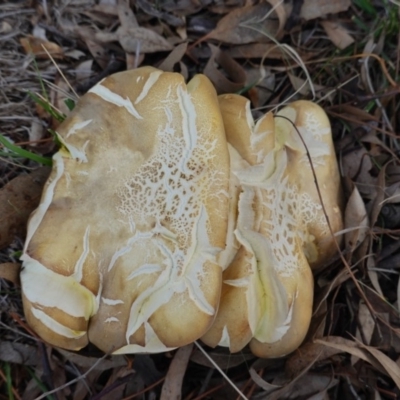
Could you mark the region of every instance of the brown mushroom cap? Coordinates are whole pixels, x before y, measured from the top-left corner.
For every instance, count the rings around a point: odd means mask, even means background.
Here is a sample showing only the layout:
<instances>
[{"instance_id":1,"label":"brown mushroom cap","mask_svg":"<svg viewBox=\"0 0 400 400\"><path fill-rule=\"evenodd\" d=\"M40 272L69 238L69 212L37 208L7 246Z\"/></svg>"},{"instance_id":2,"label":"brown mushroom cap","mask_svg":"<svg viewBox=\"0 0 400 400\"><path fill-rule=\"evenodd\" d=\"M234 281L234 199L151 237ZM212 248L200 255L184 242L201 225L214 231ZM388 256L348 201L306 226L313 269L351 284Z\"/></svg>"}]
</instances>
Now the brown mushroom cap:
<instances>
[{"instance_id":1,"label":"brown mushroom cap","mask_svg":"<svg viewBox=\"0 0 400 400\"><path fill-rule=\"evenodd\" d=\"M223 274L223 284L220 307L214 324L201 339L210 346L222 345L230 347L233 352L240 351L248 342L254 354L261 357L278 357L289 353L299 346L307 333L312 311L313 281L307 250L313 249L311 262L320 263L332 255L322 245L330 236L322 225L319 199L314 196L314 180L309 165L303 157L305 153L294 136L296 132L289 122L281 118L273 118L271 113L266 114L256 125L251 117L248 100L234 94L219 97L228 142L235 148L230 151L232 172L237 176L241 189L238 200L238 216L234 234L241 246L233 260ZM285 108L279 114L290 117L300 127L300 131L306 139L313 161L321 164L324 168L317 167L317 174L323 198L332 197L327 204L340 210L339 177L332 141L324 139L330 132L326 116L319 107L309 102L295 102L293 108ZM324 137L323 143L319 145L316 132L308 130L321 127L320 137ZM304 123L300 116L305 116L316 123L311 126ZM336 230L341 229L341 220L333 225ZM327 168L321 161L330 163ZM329 187L333 178L333 189Z\"/></svg>"},{"instance_id":2,"label":"brown mushroom cap","mask_svg":"<svg viewBox=\"0 0 400 400\"><path fill-rule=\"evenodd\" d=\"M198 74L186 86L180 74L165 73L149 66L109 76L81 98L70 117L59 127L58 134L64 146L54 157L53 171L44 191L39 207L30 219L21 276L25 314L30 325L50 344L71 349L79 349L90 341L106 352L157 352L184 345L197 339L210 327L218 306L221 287L221 268L215 259L225 245L228 209L229 157L216 92L206 77Z\"/></svg>"}]
</instances>

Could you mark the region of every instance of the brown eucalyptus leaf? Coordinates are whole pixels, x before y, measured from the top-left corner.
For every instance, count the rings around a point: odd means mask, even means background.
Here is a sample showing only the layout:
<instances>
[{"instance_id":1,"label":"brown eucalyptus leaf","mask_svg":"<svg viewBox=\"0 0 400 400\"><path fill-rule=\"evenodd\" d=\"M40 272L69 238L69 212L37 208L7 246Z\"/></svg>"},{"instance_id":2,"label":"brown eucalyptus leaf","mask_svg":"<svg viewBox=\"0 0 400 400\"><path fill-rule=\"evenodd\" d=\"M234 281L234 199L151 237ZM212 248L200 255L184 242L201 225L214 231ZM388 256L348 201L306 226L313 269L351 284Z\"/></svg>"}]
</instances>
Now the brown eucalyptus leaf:
<instances>
[{"instance_id":1,"label":"brown eucalyptus leaf","mask_svg":"<svg viewBox=\"0 0 400 400\"><path fill-rule=\"evenodd\" d=\"M310 20L318 18L330 14L336 14L345 11L349 8L351 4L351 0L334 0L336 1L328 0L304 0L301 9L300 14L300 18L306 20ZM286 7L290 9L293 7L289 3ZM290 14L290 12L287 13Z\"/></svg>"},{"instance_id":2,"label":"brown eucalyptus leaf","mask_svg":"<svg viewBox=\"0 0 400 400\"><path fill-rule=\"evenodd\" d=\"M92 71L93 61L94 60L90 59L82 62L78 64L75 70L76 80L81 83L87 79L91 78Z\"/></svg>"},{"instance_id":3,"label":"brown eucalyptus leaf","mask_svg":"<svg viewBox=\"0 0 400 400\"><path fill-rule=\"evenodd\" d=\"M193 343L185 346L178 349L170 365L162 388L160 400L177 400L181 399L182 387L183 380L191 354L193 350Z\"/></svg>"},{"instance_id":4,"label":"brown eucalyptus leaf","mask_svg":"<svg viewBox=\"0 0 400 400\"><path fill-rule=\"evenodd\" d=\"M120 367L123 367L127 365L127 361L124 355L114 355L107 358L100 359L95 357L90 357L84 356L74 352L65 350L57 347L56 351L66 358L65 359L79 367L86 369L91 369L99 371L104 371Z\"/></svg>"},{"instance_id":5,"label":"brown eucalyptus leaf","mask_svg":"<svg viewBox=\"0 0 400 400\"><path fill-rule=\"evenodd\" d=\"M187 49L187 43L182 43L178 45L171 51L171 52L162 62L158 67L161 70L168 72L173 72L174 65L181 61L182 57L183 57Z\"/></svg>"},{"instance_id":6,"label":"brown eucalyptus leaf","mask_svg":"<svg viewBox=\"0 0 400 400\"><path fill-rule=\"evenodd\" d=\"M381 169L378 176L377 181L376 194L371 205L370 212L370 216L371 226L375 226L377 222L379 214L381 213L382 207L384 204L386 185L386 171L387 163Z\"/></svg>"},{"instance_id":7,"label":"brown eucalyptus leaf","mask_svg":"<svg viewBox=\"0 0 400 400\"><path fill-rule=\"evenodd\" d=\"M309 376L308 372L318 359L319 355L312 359L308 365L302 370L301 370L297 376L289 381L286 385L270 394L267 400L279 400L283 398L291 398L292 393L297 389L295 388L299 387L304 386L304 377L307 382L309 380L308 376Z\"/></svg>"},{"instance_id":8,"label":"brown eucalyptus leaf","mask_svg":"<svg viewBox=\"0 0 400 400\"><path fill-rule=\"evenodd\" d=\"M118 0L117 5L118 16L122 27L126 29L134 28L138 28L139 26L135 15L130 7L129 0Z\"/></svg>"},{"instance_id":9,"label":"brown eucalyptus leaf","mask_svg":"<svg viewBox=\"0 0 400 400\"><path fill-rule=\"evenodd\" d=\"M287 397L289 399L294 399L307 398L307 400L316 399L327 399L322 397L323 393L335 386L339 383L339 379L332 379L332 377L321 374L308 373L308 374L303 376L292 388L290 392Z\"/></svg>"},{"instance_id":10,"label":"brown eucalyptus leaf","mask_svg":"<svg viewBox=\"0 0 400 400\"><path fill-rule=\"evenodd\" d=\"M19 175L4 186L0 191L0 249L4 248L10 244L16 236L25 236L26 230L26 226L29 216L34 209L38 206L44 184L50 172L50 168L46 167L41 167L29 174L25 175Z\"/></svg>"},{"instance_id":11,"label":"brown eucalyptus leaf","mask_svg":"<svg viewBox=\"0 0 400 400\"><path fill-rule=\"evenodd\" d=\"M379 362L377 362L375 358L365 350L360 348L356 342L340 337L333 336L329 336L322 339L317 339L313 342L335 349L340 350L340 352L345 352L357 357L358 358L368 362L381 372L385 372L384 371Z\"/></svg>"},{"instance_id":12,"label":"brown eucalyptus leaf","mask_svg":"<svg viewBox=\"0 0 400 400\"><path fill-rule=\"evenodd\" d=\"M136 373L130 366L124 366L126 367L114 368L112 371L111 375L105 384L103 390L97 394L98 398L109 399L123 399L127 384L134 379Z\"/></svg>"},{"instance_id":13,"label":"brown eucalyptus leaf","mask_svg":"<svg viewBox=\"0 0 400 400\"><path fill-rule=\"evenodd\" d=\"M386 355L379 350L375 348L370 346L366 346L360 343L361 347L366 350L379 362L386 372L393 380L398 388L400 389L400 366L394 361Z\"/></svg>"},{"instance_id":14,"label":"brown eucalyptus leaf","mask_svg":"<svg viewBox=\"0 0 400 400\"><path fill-rule=\"evenodd\" d=\"M118 39L115 33L110 33L109 37L104 37L102 41L102 32L96 33L89 28L85 27L76 27L75 31L85 43L89 51L95 60L102 69L106 69L109 62L110 57L105 46L101 43L107 42L114 41Z\"/></svg>"},{"instance_id":15,"label":"brown eucalyptus leaf","mask_svg":"<svg viewBox=\"0 0 400 400\"><path fill-rule=\"evenodd\" d=\"M252 379L256 384L257 385L265 391L265 392L270 393L282 387L281 385L277 385L269 383L262 378L255 370L254 368L250 368L250 375Z\"/></svg>"},{"instance_id":16,"label":"brown eucalyptus leaf","mask_svg":"<svg viewBox=\"0 0 400 400\"><path fill-rule=\"evenodd\" d=\"M272 6L274 11L278 18L279 22L278 30L276 34L276 39L280 39L283 33L284 28L287 21L288 17L287 11L284 6L284 2L280 0L265 0Z\"/></svg>"},{"instance_id":17,"label":"brown eucalyptus leaf","mask_svg":"<svg viewBox=\"0 0 400 400\"><path fill-rule=\"evenodd\" d=\"M358 147L358 146L350 150L344 149L341 166L344 176L349 178L356 183L358 189L362 195L362 197L370 199L376 195L376 188L377 178L371 172L373 169L373 164L369 154L365 147Z\"/></svg>"},{"instance_id":18,"label":"brown eucalyptus leaf","mask_svg":"<svg viewBox=\"0 0 400 400\"><path fill-rule=\"evenodd\" d=\"M20 43L24 50L26 54L32 54L37 58L44 59L49 58L48 52L52 58L57 59L62 59L64 56L62 48L55 43L39 38L35 37L31 35L27 35L27 36L20 39Z\"/></svg>"},{"instance_id":19,"label":"brown eucalyptus leaf","mask_svg":"<svg viewBox=\"0 0 400 400\"><path fill-rule=\"evenodd\" d=\"M347 248L354 250L365 238L368 232L369 228L369 221L367 213L364 202L356 186L354 187L347 204L345 210L344 220L346 233L345 234L345 243Z\"/></svg>"},{"instance_id":20,"label":"brown eucalyptus leaf","mask_svg":"<svg viewBox=\"0 0 400 400\"><path fill-rule=\"evenodd\" d=\"M1 263L0 266L0 278L1 278L5 279L11 282L15 285L19 285L20 283L19 274L21 269L21 265L17 263L13 263L9 262L7 263Z\"/></svg>"},{"instance_id":21,"label":"brown eucalyptus leaf","mask_svg":"<svg viewBox=\"0 0 400 400\"><path fill-rule=\"evenodd\" d=\"M172 45L163 37L157 33L152 30L146 28L138 27L137 28L121 29L121 27L118 31L118 38L121 45L126 52L135 53L152 53L160 51L167 51L172 50Z\"/></svg>"},{"instance_id":22,"label":"brown eucalyptus leaf","mask_svg":"<svg viewBox=\"0 0 400 400\"><path fill-rule=\"evenodd\" d=\"M360 108L358 108L349 104L341 104L337 106L332 106L328 108L332 110L336 110L342 115L346 114L350 116L357 120L366 121L374 121L379 122L379 119L374 115Z\"/></svg>"},{"instance_id":23,"label":"brown eucalyptus leaf","mask_svg":"<svg viewBox=\"0 0 400 400\"><path fill-rule=\"evenodd\" d=\"M399 278L397 286L397 307L400 314L400 278Z\"/></svg>"},{"instance_id":24,"label":"brown eucalyptus leaf","mask_svg":"<svg viewBox=\"0 0 400 400\"><path fill-rule=\"evenodd\" d=\"M329 38L336 47L342 50L354 43L354 38L349 34L348 30L337 22L328 20L322 20L321 24L327 34Z\"/></svg>"},{"instance_id":25,"label":"brown eucalyptus leaf","mask_svg":"<svg viewBox=\"0 0 400 400\"><path fill-rule=\"evenodd\" d=\"M285 368L287 374L291 377L297 376L302 371L314 360L316 362L324 360L340 352L340 350L330 348L326 347L321 344L313 342L307 342L302 345L297 351L292 354L286 363Z\"/></svg>"},{"instance_id":26,"label":"brown eucalyptus leaf","mask_svg":"<svg viewBox=\"0 0 400 400\"><path fill-rule=\"evenodd\" d=\"M365 341L369 344L371 340L375 327L375 320L371 314L370 310L369 309L365 303L361 302L359 305L359 309L358 316L360 330L362 330L363 334L362 336Z\"/></svg>"},{"instance_id":27,"label":"brown eucalyptus leaf","mask_svg":"<svg viewBox=\"0 0 400 400\"><path fill-rule=\"evenodd\" d=\"M38 364L39 358L38 360L37 347L17 342L14 342L2 340L0 342L0 360L4 362L8 362L28 366L33 366Z\"/></svg>"},{"instance_id":28,"label":"brown eucalyptus leaf","mask_svg":"<svg viewBox=\"0 0 400 400\"><path fill-rule=\"evenodd\" d=\"M265 2L252 6L247 6L235 9L228 14L219 21L216 28L207 35L207 38L211 38L225 43L236 44L243 44L255 42L270 42L269 36L276 37L279 29L279 23L276 19L276 13L271 11L272 7Z\"/></svg>"},{"instance_id":29,"label":"brown eucalyptus leaf","mask_svg":"<svg viewBox=\"0 0 400 400\"><path fill-rule=\"evenodd\" d=\"M214 85L218 94L229 93L234 93L239 91L245 86L247 78L245 71L242 66L217 47L209 44L212 53L203 72L211 81ZM225 74L218 69L217 64L220 65L225 72Z\"/></svg>"},{"instance_id":30,"label":"brown eucalyptus leaf","mask_svg":"<svg viewBox=\"0 0 400 400\"><path fill-rule=\"evenodd\" d=\"M137 6L143 10L147 14L163 20L170 26L177 27L181 27L185 25L184 19L177 17L172 14L162 11L162 8L158 5L156 6L147 0L136 0Z\"/></svg>"}]
</instances>

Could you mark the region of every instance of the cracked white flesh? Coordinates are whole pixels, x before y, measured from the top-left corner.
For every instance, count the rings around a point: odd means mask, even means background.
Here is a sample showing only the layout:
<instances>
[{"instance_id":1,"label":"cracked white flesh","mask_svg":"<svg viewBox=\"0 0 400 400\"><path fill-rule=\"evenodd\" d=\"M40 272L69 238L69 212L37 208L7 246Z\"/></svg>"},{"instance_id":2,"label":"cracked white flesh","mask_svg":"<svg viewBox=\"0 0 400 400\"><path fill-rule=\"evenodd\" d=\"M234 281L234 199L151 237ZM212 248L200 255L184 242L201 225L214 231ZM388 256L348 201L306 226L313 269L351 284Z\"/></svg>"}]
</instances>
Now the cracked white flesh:
<instances>
[{"instance_id":1,"label":"cracked white flesh","mask_svg":"<svg viewBox=\"0 0 400 400\"><path fill-rule=\"evenodd\" d=\"M319 223L321 206L301 184L305 179L299 177L304 171L303 147L291 125L282 123L283 119L272 119L272 114L266 115L255 124L249 116L248 100L232 95L220 96L220 103L229 143L235 148L231 152L231 168L241 187L238 203L238 216L235 235L241 246L231 264L224 272L220 307L214 324L202 339L207 344L214 346L218 344L229 346L232 352L240 351L248 342L254 354L264 357L282 356L295 349L302 341L307 331L311 316L313 285L312 274L303 250L312 240L308 228ZM327 134L323 119L319 137L315 129L300 128L311 149L311 156L321 163L321 157L334 155L333 146L328 142L317 143L318 138ZM285 108L280 114L296 119L296 113ZM297 152L302 155L293 159L292 152ZM296 171L297 180L290 177ZM312 110L312 120L316 110ZM312 177L307 179L313 183Z\"/></svg>"},{"instance_id":2,"label":"cracked white flesh","mask_svg":"<svg viewBox=\"0 0 400 400\"><path fill-rule=\"evenodd\" d=\"M306 256L312 268L317 268L325 263L335 255L337 250L323 211L315 184L315 180L310 166L305 147L300 138L299 133L303 139L311 156L316 177L330 224L333 232L340 232L343 228L342 212L343 204L340 176L332 139L330 124L327 116L321 107L309 101L296 101L281 110L275 119L277 141L284 144L288 149L288 162L287 173L289 185L296 186L300 198L298 210L302 216L304 229L300 238ZM292 123L285 119L278 116L283 116L289 119ZM341 238L339 236L338 240L340 245ZM297 127L298 133L293 125Z\"/></svg>"},{"instance_id":3,"label":"cracked white flesh","mask_svg":"<svg viewBox=\"0 0 400 400\"><path fill-rule=\"evenodd\" d=\"M51 298L46 297L46 290L37 291L23 278L24 303L29 323L50 342L63 347L80 348L89 340L105 351L132 352L159 352L183 345L199 338L209 328L218 305L221 282L221 268L216 261L217 254L224 247L227 221L229 160L222 122L214 89L205 77L197 76L186 86L181 75L164 73L147 67L140 69L111 76L93 88L81 99L73 113L58 130L65 148L56 154L53 173L44 191L41 204L31 219L23 259L26 276L31 276L33 267L30 258L43 267L36 280L49 271L56 279L46 281L50 288ZM52 297L57 290L73 305L80 292L89 293L90 300L81 299L85 314L77 318ZM68 282L66 293L58 282ZM83 324L89 322L88 335ZM62 329L57 313L62 314ZM55 337L51 341L51 329Z\"/></svg>"}]
</instances>

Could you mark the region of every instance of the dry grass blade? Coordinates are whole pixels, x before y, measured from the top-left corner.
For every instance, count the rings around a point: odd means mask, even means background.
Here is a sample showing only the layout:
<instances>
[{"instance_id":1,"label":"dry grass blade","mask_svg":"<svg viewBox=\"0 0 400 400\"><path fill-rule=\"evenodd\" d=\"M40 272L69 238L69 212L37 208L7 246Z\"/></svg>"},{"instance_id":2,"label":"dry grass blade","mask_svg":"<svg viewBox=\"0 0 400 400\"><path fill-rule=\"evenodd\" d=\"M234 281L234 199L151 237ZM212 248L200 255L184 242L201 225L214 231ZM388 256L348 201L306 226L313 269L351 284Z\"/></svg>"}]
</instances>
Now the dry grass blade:
<instances>
[{"instance_id":1,"label":"dry grass blade","mask_svg":"<svg viewBox=\"0 0 400 400\"><path fill-rule=\"evenodd\" d=\"M245 400L249 400L240 390L232 381L221 369L207 353L197 341L196 340L195 344L200 351L205 355L205 357L209 359L209 360L229 384L238 394L241 398Z\"/></svg>"}]
</instances>

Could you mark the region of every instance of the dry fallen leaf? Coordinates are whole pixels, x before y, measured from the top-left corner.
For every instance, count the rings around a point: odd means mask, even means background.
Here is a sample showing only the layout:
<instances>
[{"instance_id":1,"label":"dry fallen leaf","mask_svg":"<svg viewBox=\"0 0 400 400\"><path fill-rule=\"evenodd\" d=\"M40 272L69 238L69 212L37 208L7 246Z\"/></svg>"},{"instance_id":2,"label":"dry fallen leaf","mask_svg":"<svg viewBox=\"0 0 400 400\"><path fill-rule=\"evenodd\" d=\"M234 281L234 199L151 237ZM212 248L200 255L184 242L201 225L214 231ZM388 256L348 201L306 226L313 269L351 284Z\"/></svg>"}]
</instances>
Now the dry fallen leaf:
<instances>
[{"instance_id":1,"label":"dry fallen leaf","mask_svg":"<svg viewBox=\"0 0 400 400\"><path fill-rule=\"evenodd\" d=\"M106 48L99 42L94 40L95 34L90 28L77 26L78 27L74 27L74 31L85 43L87 48L97 63L102 69L106 68L109 62L110 58Z\"/></svg>"},{"instance_id":2,"label":"dry fallen leaf","mask_svg":"<svg viewBox=\"0 0 400 400\"><path fill-rule=\"evenodd\" d=\"M346 232L345 235L345 241L346 247L353 251L365 238L368 232L369 228L369 222L367 213L364 202L356 186L354 186L352 193L350 197L346 206L344 217L345 227Z\"/></svg>"},{"instance_id":3,"label":"dry fallen leaf","mask_svg":"<svg viewBox=\"0 0 400 400\"><path fill-rule=\"evenodd\" d=\"M160 51L167 51L172 49L172 45L164 38L160 35L153 31L146 28L139 27L135 28L130 28L126 30L122 29L117 31L119 41L121 45L126 52L137 53L152 53Z\"/></svg>"},{"instance_id":4,"label":"dry fallen leaf","mask_svg":"<svg viewBox=\"0 0 400 400\"><path fill-rule=\"evenodd\" d=\"M342 175L350 179L355 183L363 198L370 199L376 197L376 190L377 178L371 172L373 169L373 164L370 156L365 147L354 147L353 142L350 146L353 148L347 150L344 145L341 166L342 164Z\"/></svg>"},{"instance_id":5,"label":"dry fallen leaf","mask_svg":"<svg viewBox=\"0 0 400 400\"><path fill-rule=\"evenodd\" d=\"M177 45L171 52L162 62L158 67L161 70L168 72L173 72L173 69L175 65L176 64L181 61L181 60L185 53L187 49L187 43L182 43L178 45Z\"/></svg>"},{"instance_id":6,"label":"dry fallen leaf","mask_svg":"<svg viewBox=\"0 0 400 400\"><path fill-rule=\"evenodd\" d=\"M218 94L229 93L234 93L240 91L245 86L247 78L244 70L242 66L217 47L210 44L209 46L212 53L203 72L211 81L215 87ZM218 69L217 64L221 66L225 73Z\"/></svg>"},{"instance_id":7,"label":"dry fallen leaf","mask_svg":"<svg viewBox=\"0 0 400 400\"><path fill-rule=\"evenodd\" d=\"M398 281L397 288L397 307L400 314L400 276Z\"/></svg>"},{"instance_id":8,"label":"dry fallen leaf","mask_svg":"<svg viewBox=\"0 0 400 400\"><path fill-rule=\"evenodd\" d=\"M13 28L12 27L9 23L5 21L1 21L0 26L0 34L6 34L12 31Z\"/></svg>"},{"instance_id":9,"label":"dry fallen leaf","mask_svg":"<svg viewBox=\"0 0 400 400\"><path fill-rule=\"evenodd\" d=\"M269 36L276 37L279 29L279 24L276 20L276 16L275 12L271 12L272 7L268 4L263 2L254 6L247 6L235 9L228 14L219 21L216 28L207 35L207 38L215 39L225 43L236 44L243 44L255 42L270 42Z\"/></svg>"},{"instance_id":10,"label":"dry fallen leaf","mask_svg":"<svg viewBox=\"0 0 400 400\"><path fill-rule=\"evenodd\" d=\"M162 3L155 5L151 4L152 2L145 0L136 0L137 6L143 10L147 14L155 17L165 21L169 25L175 27L181 27L185 25L185 19L177 17L172 14L162 11Z\"/></svg>"},{"instance_id":11,"label":"dry fallen leaf","mask_svg":"<svg viewBox=\"0 0 400 400\"><path fill-rule=\"evenodd\" d=\"M42 167L27 175L19 175L3 187L0 191L0 249L9 245L14 239L15 235L25 235L27 221L31 212L38 206L44 184L50 172L49 167Z\"/></svg>"},{"instance_id":12,"label":"dry fallen leaf","mask_svg":"<svg viewBox=\"0 0 400 400\"><path fill-rule=\"evenodd\" d=\"M354 38L348 33L347 29L336 22L328 20L324 20L320 22L323 27L329 38L335 46L342 50L354 43Z\"/></svg>"},{"instance_id":13,"label":"dry fallen leaf","mask_svg":"<svg viewBox=\"0 0 400 400\"><path fill-rule=\"evenodd\" d=\"M360 338L362 338L362 341L370 344L371 340L375 327L375 320L371 314L370 310L364 302L360 302L358 316L359 328L361 332Z\"/></svg>"},{"instance_id":14,"label":"dry fallen leaf","mask_svg":"<svg viewBox=\"0 0 400 400\"><path fill-rule=\"evenodd\" d=\"M278 30L276 34L276 38L279 39L282 37L286 22L287 22L288 16L287 11L282 0L266 0L273 8L275 14L277 15L279 22Z\"/></svg>"},{"instance_id":15,"label":"dry fallen leaf","mask_svg":"<svg viewBox=\"0 0 400 400\"><path fill-rule=\"evenodd\" d=\"M128 364L125 355L114 355L107 358L87 357L74 352L65 350L57 347L57 352L64 356L66 360L82 368L87 369L91 368L95 370L101 371L105 371L109 369L112 369L120 367L124 367Z\"/></svg>"},{"instance_id":16,"label":"dry fallen leaf","mask_svg":"<svg viewBox=\"0 0 400 400\"><path fill-rule=\"evenodd\" d=\"M7 263L1 263L0 266L0 278L6 279L7 280L11 282L15 285L19 285L20 283L19 275L20 273L21 265L17 263L13 263L9 262Z\"/></svg>"},{"instance_id":17,"label":"dry fallen leaf","mask_svg":"<svg viewBox=\"0 0 400 400\"><path fill-rule=\"evenodd\" d=\"M328 336L321 339L316 339L314 342L340 351L348 353L360 359L368 362L381 372L384 372L384 370L378 361L370 354L366 351L364 349L360 349L359 345L355 342L341 337L332 336Z\"/></svg>"},{"instance_id":18,"label":"dry fallen leaf","mask_svg":"<svg viewBox=\"0 0 400 400\"><path fill-rule=\"evenodd\" d=\"M351 0L337 0L333 1L331 0L304 0L301 9L300 14L300 18L306 20L310 20L314 19L330 14L336 14L345 11L349 8L351 4ZM287 13L289 16L292 6L289 2L286 6L288 8Z\"/></svg>"},{"instance_id":19,"label":"dry fallen leaf","mask_svg":"<svg viewBox=\"0 0 400 400\"><path fill-rule=\"evenodd\" d=\"M261 377L260 376L253 367L251 367L249 372L251 377L254 382L255 383L266 392L266 394L270 393L282 387L283 386L279 385L272 384L266 381Z\"/></svg>"},{"instance_id":20,"label":"dry fallen leaf","mask_svg":"<svg viewBox=\"0 0 400 400\"><path fill-rule=\"evenodd\" d=\"M400 389L400 366L396 364L396 362L391 359L379 350L375 348L370 346L366 346L360 343L361 347L369 352L382 366L387 373L393 380L398 388Z\"/></svg>"},{"instance_id":21,"label":"dry fallen leaf","mask_svg":"<svg viewBox=\"0 0 400 400\"><path fill-rule=\"evenodd\" d=\"M44 59L49 58L49 57L45 50L55 59L60 59L64 56L62 48L55 43L38 38L31 35L27 35L27 36L20 39L20 43L24 49L26 54L31 54L37 58Z\"/></svg>"},{"instance_id":22,"label":"dry fallen leaf","mask_svg":"<svg viewBox=\"0 0 400 400\"><path fill-rule=\"evenodd\" d=\"M0 340L0 360L6 362L25 365L26 366L33 366L37 364L39 360L36 346L32 346L30 345L17 342L13 342L4 340Z\"/></svg>"},{"instance_id":23,"label":"dry fallen leaf","mask_svg":"<svg viewBox=\"0 0 400 400\"><path fill-rule=\"evenodd\" d=\"M193 343L180 348L176 351L175 355L170 365L167 373L165 379L162 389L160 400L177 400L181 399L182 386L183 380L191 354L193 350Z\"/></svg>"}]
</instances>

